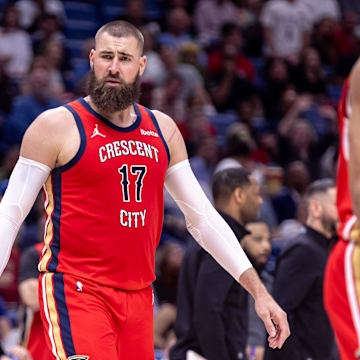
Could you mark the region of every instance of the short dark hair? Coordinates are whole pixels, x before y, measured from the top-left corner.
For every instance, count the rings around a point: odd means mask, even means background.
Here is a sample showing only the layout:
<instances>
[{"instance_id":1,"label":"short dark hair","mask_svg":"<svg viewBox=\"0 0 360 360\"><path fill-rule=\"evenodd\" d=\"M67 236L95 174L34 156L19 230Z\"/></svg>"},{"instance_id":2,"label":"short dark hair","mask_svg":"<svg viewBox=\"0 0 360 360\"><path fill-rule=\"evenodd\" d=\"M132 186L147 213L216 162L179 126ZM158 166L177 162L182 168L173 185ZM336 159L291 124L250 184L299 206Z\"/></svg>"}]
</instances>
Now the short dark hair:
<instances>
[{"instance_id":1,"label":"short dark hair","mask_svg":"<svg viewBox=\"0 0 360 360\"><path fill-rule=\"evenodd\" d=\"M126 37L133 36L138 41L138 45L141 50L141 54L144 44L144 38L140 30L132 24L126 21L120 20L116 20L105 24L98 30L95 36L96 41L102 33L106 32L112 36L117 37Z\"/></svg>"},{"instance_id":2,"label":"short dark hair","mask_svg":"<svg viewBox=\"0 0 360 360\"><path fill-rule=\"evenodd\" d=\"M214 174L212 184L212 189L213 197L215 201L221 198L227 200L237 187L242 188L251 184L250 179L250 172L242 167L238 168L229 168L218 172Z\"/></svg>"},{"instance_id":3,"label":"short dark hair","mask_svg":"<svg viewBox=\"0 0 360 360\"><path fill-rule=\"evenodd\" d=\"M315 195L319 194L323 194L327 192L330 189L335 187L336 186L334 180L330 178L326 178L318 180L317 180L310 184L308 189L306 193L306 198L308 199Z\"/></svg>"}]
</instances>

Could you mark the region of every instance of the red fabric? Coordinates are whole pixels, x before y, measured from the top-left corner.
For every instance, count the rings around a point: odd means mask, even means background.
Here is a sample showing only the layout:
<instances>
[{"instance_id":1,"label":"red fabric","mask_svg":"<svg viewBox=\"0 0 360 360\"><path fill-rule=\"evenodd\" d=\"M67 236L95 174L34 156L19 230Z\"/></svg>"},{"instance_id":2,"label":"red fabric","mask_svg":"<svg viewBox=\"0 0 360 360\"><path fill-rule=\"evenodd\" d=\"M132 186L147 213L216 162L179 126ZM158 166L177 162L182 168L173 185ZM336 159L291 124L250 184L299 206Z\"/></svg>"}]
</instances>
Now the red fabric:
<instances>
[{"instance_id":1,"label":"red fabric","mask_svg":"<svg viewBox=\"0 0 360 360\"><path fill-rule=\"evenodd\" d=\"M245 78L251 81L255 79L255 70L254 66L248 58L241 54L236 55L236 69L241 78ZM208 71L212 74L216 74L222 71L224 60L223 55L221 51L216 51L209 55L208 64Z\"/></svg>"},{"instance_id":2,"label":"red fabric","mask_svg":"<svg viewBox=\"0 0 360 360\"><path fill-rule=\"evenodd\" d=\"M357 336L352 318L346 287L344 266L346 246L349 246L349 241L339 240L332 251L329 257L325 274L324 285L324 299L325 307L329 316L330 321L337 337L340 354L342 360L353 360L358 359L354 356L358 346L357 341Z\"/></svg>"},{"instance_id":3,"label":"red fabric","mask_svg":"<svg viewBox=\"0 0 360 360\"><path fill-rule=\"evenodd\" d=\"M339 55L346 55L357 54L358 49L356 37L352 34L348 34L343 32L341 28L338 28L334 33L334 42L336 50Z\"/></svg>"},{"instance_id":4,"label":"red fabric","mask_svg":"<svg viewBox=\"0 0 360 360\"><path fill-rule=\"evenodd\" d=\"M6 274L5 278L10 280L0 288L0 295L4 300L5 302L18 303L20 302L18 291L18 279L20 260L21 255L18 247L14 246L11 251L10 257L8 262L2 275Z\"/></svg>"},{"instance_id":5,"label":"red fabric","mask_svg":"<svg viewBox=\"0 0 360 360\"><path fill-rule=\"evenodd\" d=\"M27 340L26 347L29 352L34 360L47 360L51 359L51 353L46 342L46 336L45 336L43 324L41 319L40 312L34 313L29 335Z\"/></svg>"},{"instance_id":6,"label":"red fabric","mask_svg":"<svg viewBox=\"0 0 360 360\"><path fill-rule=\"evenodd\" d=\"M40 294L47 293L46 302L40 295L40 304L41 314L47 335L50 329L48 318L51 318L51 313L55 314L55 322L51 322L52 326L50 332L52 341L48 335L46 338L49 348L55 350L60 359L67 358L74 355L83 355L85 359L121 359L142 360L154 358L153 337L153 299L152 290L150 286L142 290L136 291L124 291L99 285L81 278L81 291L78 291L78 277L63 275L63 284L65 304L55 301L56 307L55 311L51 310L51 298L56 298L57 289L52 287L55 281L51 282L49 288L46 281L43 289L43 278L45 274L41 274L39 281ZM66 349L68 342L73 342L74 353L66 352L66 357L61 356L61 349ZM71 328L71 335L62 322L64 316L68 318ZM54 334L58 328L60 332L61 341ZM46 306L49 316L46 315L44 306ZM46 276L54 277L49 272Z\"/></svg>"},{"instance_id":7,"label":"red fabric","mask_svg":"<svg viewBox=\"0 0 360 360\"><path fill-rule=\"evenodd\" d=\"M47 271L68 274L91 280L103 285L126 290L138 290L149 286L155 279L155 253L161 234L164 208L163 201L163 189L168 160L165 146L158 131L146 110L139 105L142 120L138 126L127 131L115 129L89 111L78 100L69 104L80 116L86 138L86 147L84 153L70 169L63 170L55 169L46 184L48 225L45 240L47 251L43 254L40 267L42 271Z\"/></svg>"},{"instance_id":8,"label":"red fabric","mask_svg":"<svg viewBox=\"0 0 360 360\"><path fill-rule=\"evenodd\" d=\"M343 237L343 232L346 225L349 220L354 214L352 208L352 203L349 184L349 178L348 165L347 161L345 157L345 148L348 146L345 144L348 140L344 130L344 125L348 118L346 102L347 102L348 90L348 79L344 85L341 99L339 105L339 123L340 143L339 162L337 178L337 204L340 221L339 234Z\"/></svg>"}]
</instances>

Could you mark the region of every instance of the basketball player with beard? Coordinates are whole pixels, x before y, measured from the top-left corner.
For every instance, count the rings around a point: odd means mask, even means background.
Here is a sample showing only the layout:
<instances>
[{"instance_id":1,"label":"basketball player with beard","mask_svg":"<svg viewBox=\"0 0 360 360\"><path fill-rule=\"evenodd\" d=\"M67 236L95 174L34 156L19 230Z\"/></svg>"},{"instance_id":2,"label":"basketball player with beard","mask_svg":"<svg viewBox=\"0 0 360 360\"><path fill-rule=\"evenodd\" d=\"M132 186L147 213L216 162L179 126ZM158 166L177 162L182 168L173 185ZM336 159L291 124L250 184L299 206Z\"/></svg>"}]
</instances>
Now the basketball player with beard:
<instances>
[{"instance_id":1,"label":"basketball player with beard","mask_svg":"<svg viewBox=\"0 0 360 360\"><path fill-rule=\"evenodd\" d=\"M336 203L336 190L334 181L330 179L322 179L311 184L307 193L307 207L308 213L305 230L294 238L288 240L279 256L273 288L273 296L286 311L288 315L292 335L281 350L267 349L265 359L269 360L300 360L305 359L334 360L335 341L332 329L324 307L323 288L325 268L328 258L330 242L335 235L338 222Z\"/></svg>"},{"instance_id":2,"label":"basketball player with beard","mask_svg":"<svg viewBox=\"0 0 360 360\"><path fill-rule=\"evenodd\" d=\"M163 216L163 190L164 184L185 215L189 230L197 241L254 297L258 314L264 322L269 334L269 347L281 347L289 334L286 315L267 292L231 230L214 209L202 191L190 168L183 139L173 120L163 113L150 110L136 103L139 93L139 79L145 70L146 58L143 54L143 36L137 28L123 20L106 24L97 31L94 48L89 56L91 70L88 96L41 114L31 125L24 136L19 159L0 207L0 272L3 270L18 229L32 205L40 189L44 185L46 215L45 244L39 264L39 288L41 316L46 331L48 344L55 359L119 359L146 360L154 358L153 337L153 299L151 284L154 280L154 259L161 232Z\"/></svg>"}]
</instances>

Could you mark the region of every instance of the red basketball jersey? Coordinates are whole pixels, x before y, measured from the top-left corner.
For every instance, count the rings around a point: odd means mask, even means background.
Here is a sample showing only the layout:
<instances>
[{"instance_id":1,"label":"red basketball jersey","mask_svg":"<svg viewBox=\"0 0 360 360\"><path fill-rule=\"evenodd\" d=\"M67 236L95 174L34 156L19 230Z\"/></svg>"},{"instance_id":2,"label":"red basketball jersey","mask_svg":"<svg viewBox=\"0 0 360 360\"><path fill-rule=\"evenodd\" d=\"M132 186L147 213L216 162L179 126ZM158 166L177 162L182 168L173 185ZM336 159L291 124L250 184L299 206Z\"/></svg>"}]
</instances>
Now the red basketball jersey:
<instances>
[{"instance_id":1,"label":"red basketball jersey","mask_svg":"<svg viewBox=\"0 0 360 360\"><path fill-rule=\"evenodd\" d=\"M45 238L46 249L41 258L39 267L41 271L57 272L85 278L104 285L127 290L137 290L145 288L155 279L154 270L155 252L161 233L163 219L163 187L169 160L169 152L155 117L151 111L137 104L133 104L138 118L131 126L124 128L115 125L94 111L84 99L79 99L64 106L74 115L81 139L81 145L75 157L67 164L52 171L45 185L45 204L47 216Z\"/></svg>"},{"instance_id":2,"label":"red basketball jersey","mask_svg":"<svg viewBox=\"0 0 360 360\"><path fill-rule=\"evenodd\" d=\"M340 143L339 160L337 182L337 204L340 222L339 234L343 239L348 240L355 223L356 223L356 217L353 211L349 182L349 173L348 169L349 153L349 117L351 113L351 108L348 95L349 87L349 80L346 81L343 88L341 99L339 105L339 127Z\"/></svg>"}]
</instances>

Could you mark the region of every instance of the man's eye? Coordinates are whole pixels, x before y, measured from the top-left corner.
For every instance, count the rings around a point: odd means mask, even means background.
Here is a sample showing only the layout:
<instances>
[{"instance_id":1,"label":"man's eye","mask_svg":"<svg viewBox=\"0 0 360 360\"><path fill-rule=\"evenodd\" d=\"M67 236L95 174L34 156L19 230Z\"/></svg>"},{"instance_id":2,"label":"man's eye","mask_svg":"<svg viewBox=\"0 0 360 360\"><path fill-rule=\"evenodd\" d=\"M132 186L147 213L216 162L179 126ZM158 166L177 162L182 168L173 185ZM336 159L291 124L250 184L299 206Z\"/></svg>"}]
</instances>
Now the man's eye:
<instances>
[{"instance_id":1,"label":"man's eye","mask_svg":"<svg viewBox=\"0 0 360 360\"><path fill-rule=\"evenodd\" d=\"M111 56L109 55L102 55L102 58L107 59L111 59Z\"/></svg>"}]
</instances>

